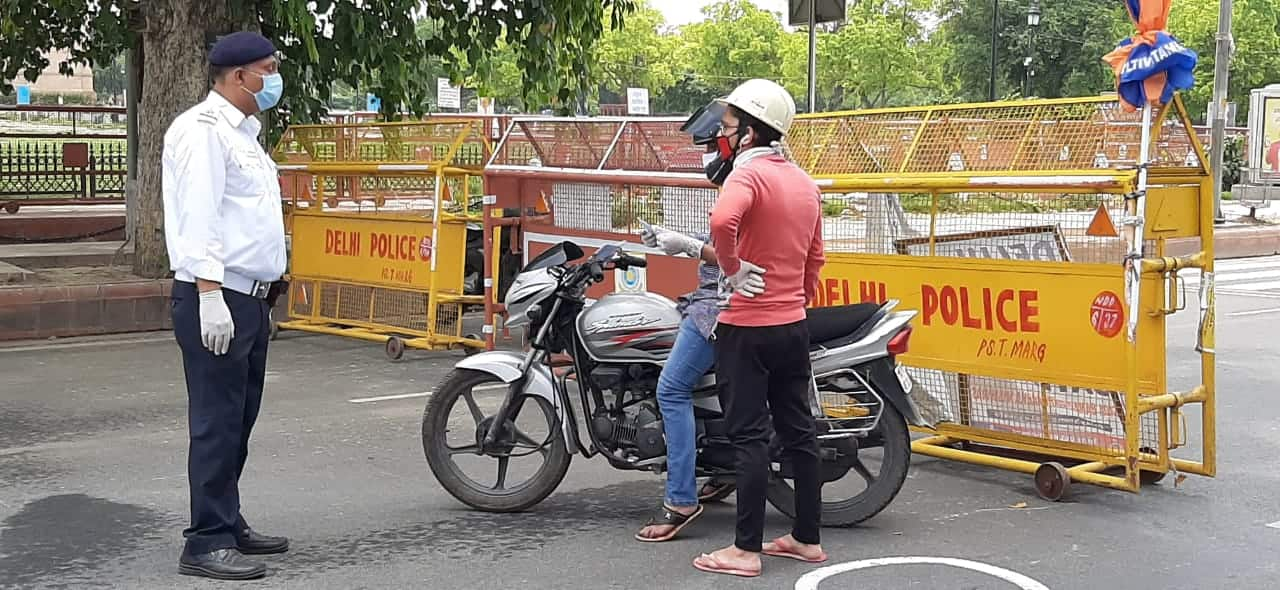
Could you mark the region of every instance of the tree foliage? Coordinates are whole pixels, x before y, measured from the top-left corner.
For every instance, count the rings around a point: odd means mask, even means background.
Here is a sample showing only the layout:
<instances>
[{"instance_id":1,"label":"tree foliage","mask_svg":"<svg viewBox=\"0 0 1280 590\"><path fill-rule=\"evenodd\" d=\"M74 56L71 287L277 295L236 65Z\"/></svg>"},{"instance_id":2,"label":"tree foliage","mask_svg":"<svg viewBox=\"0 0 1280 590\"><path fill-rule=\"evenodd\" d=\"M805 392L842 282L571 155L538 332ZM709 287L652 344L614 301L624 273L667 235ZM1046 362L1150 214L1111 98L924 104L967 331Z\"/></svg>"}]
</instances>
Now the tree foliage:
<instances>
[{"instance_id":1,"label":"tree foliage","mask_svg":"<svg viewBox=\"0 0 1280 590\"><path fill-rule=\"evenodd\" d=\"M1106 0L1085 0L1078 2L1040 2L1042 13L1040 27L1032 28L1027 25L1027 2L999 2L997 37L997 97L1021 96L1027 70L1023 59L1032 58L1030 95L1043 97L1086 96L1113 89L1114 76L1100 58L1113 49L1119 39L1133 32L1122 2ZM943 0L937 4L942 20L935 42L948 48L944 71L947 79L957 90L958 98L968 101L987 100L991 74L992 1Z\"/></svg>"},{"instance_id":2,"label":"tree foliage","mask_svg":"<svg viewBox=\"0 0 1280 590\"><path fill-rule=\"evenodd\" d=\"M1280 81L1280 7L1272 0L1235 0L1233 7L1233 34L1235 50L1230 69L1228 99L1238 103L1238 124L1244 125L1250 90ZM1186 45L1199 53L1195 88L1185 97L1194 118L1203 116L1212 97L1212 74L1214 70L1218 7L1217 3L1201 3L1185 1L1173 4L1168 29Z\"/></svg>"},{"instance_id":3,"label":"tree foliage","mask_svg":"<svg viewBox=\"0 0 1280 590\"><path fill-rule=\"evenodd\" d=\"M949 93L942 75L939 47L929 44L922 24L929 4L921 0L863 0L849 9L847 21L834 33L820 37L818 50L821 67L818 77L818 88L823 109L872 108L892 105L919 104L943 100Z\"/></svg>"},{"instance_id":4,"label":"tree foliage","mask_svg":"<svg viewBox=\"0 0 1280 590\"><path fill-rule=\"evenodd\" d=\"M281 108L298 120L313 120L327 108L335 81L381 96L384 110L391 116L400 106L416 115L426 112L434 95L437 74L444 73L459 82L469 73L478 79L496 80L499 75L517 74L519 97L533 103L564 106L593 87L593 42L604 34L607 22L621 26L633 0L511 0L493 3L403 0L360 1L356 0L221 0L229 11L242 15L241 22L258 23L262 32L280 45L287 92ZM33 80L47 64L46 53L53 49L71 49L71 60L59 66L68 73L74 63L106 65L130 45L136 28L146 26L147 3L131 0L0 0L0 94L12 91L6 81L23 77ZM494 71L505 62L493 59L496 50L507 50L513 64L503 72ZM132 28L127 21L130 14L138 16ZM211 35L230 31L210 29Z\"/></svg>"},{"instance_id":5,"label":"tree foliage","mask_svg":"<svg viewBox=\"0 0 1280 590\"><path fill-rule=\"evenodd\" d=\"M627 87L645 87L653 94L660 94L675 83L677 79L674 55L679 42L674 36L661 34L665 21L662 13L641 0L637 5L635 11L627 16L625 25L607 30L595 48L596 57L593 61L599 69L598 77L602 88L615 93L624 93Z\"/></svg>"},{"instance_id":6,"label":"tree foliage","mask_svg":"<svg viewBox=\"0 0 1280 590\"><path fill-rule=\"evenodd\" d=\"M685 26L681 33L679 57L684 68L697 73L706 83L725 94L741 81L753 78L782 80L783 44L784 31L778 14L764 10L747 0L723 0L703 8L706 20Z\"/></svg>"}]
</instances>

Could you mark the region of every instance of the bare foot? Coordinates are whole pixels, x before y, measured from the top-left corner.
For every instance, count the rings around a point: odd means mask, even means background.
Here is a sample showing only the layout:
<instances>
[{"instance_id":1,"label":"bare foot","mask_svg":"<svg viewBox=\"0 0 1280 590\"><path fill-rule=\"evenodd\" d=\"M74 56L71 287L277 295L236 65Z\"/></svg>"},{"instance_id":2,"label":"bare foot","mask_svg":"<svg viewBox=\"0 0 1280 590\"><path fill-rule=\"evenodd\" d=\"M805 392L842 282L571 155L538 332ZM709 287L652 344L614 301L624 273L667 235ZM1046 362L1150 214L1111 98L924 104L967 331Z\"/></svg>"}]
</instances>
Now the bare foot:
<instances>
[{"instance_id":1,"label":"bare foot","mask_svg":"<svg viewBox=\"0 0 1280 590\"><path fill-rule=\"evenodd\" d=\"M759 553L745 551L734 545L730 546L713 552L709 554L703 554L694 560L695 567L702 570L715 573L724 573L741 576L752 577L759 575L762 567Z\"/></svg>"},{"instance_id":2,"label":"bare foot","mask_svg":"<svg viewBox=\"0 0 1280 590\"><path fill-rule=\"evenodd\" d=\"M789 534L763 544L762 552L769 555L785 557L808 562L819 562L826 561L827 557L820 544L806 544L798 541Z\"/></svg>"},{"instance_id":3,"label":"bare foot","mask_svg":"<svg viewBox=\"0 0 1280 590\"><path fill-rule=\"evenodd\" d=\"M636 536L643 539L660 539L666 537L679 528L680 524L652 524L641 529ZM699 510L700 506L676 507L665 505L665 509L674 513L687 517L694 515Z\"/></svg>"}]
</instances>

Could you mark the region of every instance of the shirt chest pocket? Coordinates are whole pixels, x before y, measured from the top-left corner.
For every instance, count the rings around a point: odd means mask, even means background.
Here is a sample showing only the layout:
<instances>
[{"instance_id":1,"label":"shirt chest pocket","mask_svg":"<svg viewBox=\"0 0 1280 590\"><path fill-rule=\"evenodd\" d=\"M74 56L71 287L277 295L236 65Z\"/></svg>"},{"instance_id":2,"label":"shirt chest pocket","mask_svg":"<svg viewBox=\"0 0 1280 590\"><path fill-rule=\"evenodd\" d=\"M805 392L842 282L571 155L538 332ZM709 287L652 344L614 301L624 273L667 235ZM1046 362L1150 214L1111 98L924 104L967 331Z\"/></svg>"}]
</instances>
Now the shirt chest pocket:
<instances>
[{"instance_id":1,"label":"shirt chest pocket","mask_svg":"<svg viewBox=\"0 0 1280 590\"><path fill-rule=\"evenodd\" d=\"M244 148L236 148L231 150L227 170L226 186L227 193L240 196L260 196L269 193L270 183L275 182L275 170L271 167L253 150Z\"/></svg>"}]
</instances>

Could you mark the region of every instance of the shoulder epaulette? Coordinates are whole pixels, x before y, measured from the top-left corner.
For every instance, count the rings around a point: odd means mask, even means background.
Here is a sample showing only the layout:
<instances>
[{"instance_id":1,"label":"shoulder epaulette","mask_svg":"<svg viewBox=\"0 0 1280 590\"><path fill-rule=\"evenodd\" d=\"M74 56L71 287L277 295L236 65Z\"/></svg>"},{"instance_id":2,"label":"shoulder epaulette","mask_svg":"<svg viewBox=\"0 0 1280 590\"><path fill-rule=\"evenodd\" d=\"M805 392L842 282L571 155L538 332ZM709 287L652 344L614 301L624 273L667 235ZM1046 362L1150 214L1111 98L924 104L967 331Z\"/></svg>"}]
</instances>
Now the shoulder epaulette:
<instances>
[{"instance_id":1,"label":"shoulder epaulette","mask_svg":"<svg viewBox=\"0 0 1280 590\"><path fill-rule=\"evenodd\" d=\"M216 125L218 121L218 116L215 110L208 110L197 113L196 118L199 122L209 125Z\"/></svg>"}]
</instances>

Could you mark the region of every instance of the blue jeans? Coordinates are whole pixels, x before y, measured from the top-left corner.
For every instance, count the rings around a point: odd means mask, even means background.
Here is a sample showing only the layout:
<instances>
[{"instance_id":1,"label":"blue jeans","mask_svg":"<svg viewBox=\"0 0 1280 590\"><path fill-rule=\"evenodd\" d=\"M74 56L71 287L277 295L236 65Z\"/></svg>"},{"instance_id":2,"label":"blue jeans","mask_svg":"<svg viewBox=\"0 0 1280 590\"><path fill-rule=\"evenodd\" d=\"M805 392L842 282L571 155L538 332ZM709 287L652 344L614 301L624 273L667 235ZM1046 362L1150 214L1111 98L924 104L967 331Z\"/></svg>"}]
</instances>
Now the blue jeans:
<instances>
[{"instance_id":1,"label":"blue jeans","mask_svg":"<svg viewBox=\"0 0 1280 590\"><path fill-rule=\"evenodd\" d=\"M693 388L715 362L714 345L699 332L691 319L686 317L682 322L673 348L660 376L657 387L657 397L663 420L667 450L667 463L666 502L673 507L692 507L698 504L695 470L696 462L696 433L692 397Z\"/></svg>"}]
</instances>

